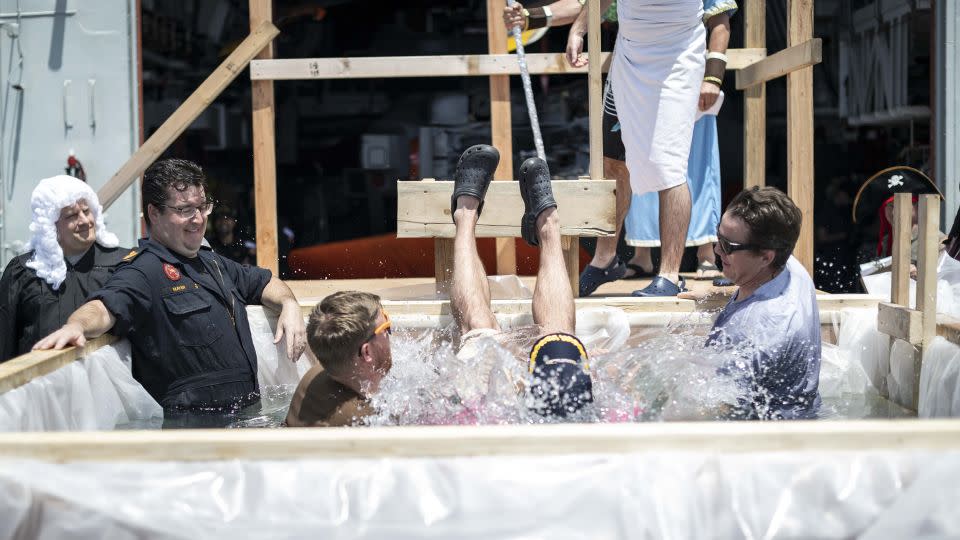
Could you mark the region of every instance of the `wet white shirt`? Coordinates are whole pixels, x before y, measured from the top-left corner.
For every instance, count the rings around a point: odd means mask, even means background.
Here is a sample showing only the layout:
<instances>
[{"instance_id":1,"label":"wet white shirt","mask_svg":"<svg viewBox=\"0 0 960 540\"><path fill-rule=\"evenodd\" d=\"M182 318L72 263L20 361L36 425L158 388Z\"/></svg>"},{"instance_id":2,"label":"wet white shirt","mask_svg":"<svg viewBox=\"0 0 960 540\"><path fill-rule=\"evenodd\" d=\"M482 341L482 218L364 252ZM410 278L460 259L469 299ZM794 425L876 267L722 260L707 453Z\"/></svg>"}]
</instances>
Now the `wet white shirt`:
<instances>
[{"instance_id":1,"label":"wet white shirt","mask_svg":"<svg viewBox=\"0 0 960 540\"><path fill-rule=\"evenodd\" d=\"M821 402L818 389L821 353L820 321L813 282L806 270L792 255L780 274L760 287L748 298L741 301L734 295L718 316L707 343L729 343L744 351L749 360L738 366L731 366L730 371L751 386L749 399L746 404L749 416L763 418L814 418Z\"/></svg>"}]
</instances>

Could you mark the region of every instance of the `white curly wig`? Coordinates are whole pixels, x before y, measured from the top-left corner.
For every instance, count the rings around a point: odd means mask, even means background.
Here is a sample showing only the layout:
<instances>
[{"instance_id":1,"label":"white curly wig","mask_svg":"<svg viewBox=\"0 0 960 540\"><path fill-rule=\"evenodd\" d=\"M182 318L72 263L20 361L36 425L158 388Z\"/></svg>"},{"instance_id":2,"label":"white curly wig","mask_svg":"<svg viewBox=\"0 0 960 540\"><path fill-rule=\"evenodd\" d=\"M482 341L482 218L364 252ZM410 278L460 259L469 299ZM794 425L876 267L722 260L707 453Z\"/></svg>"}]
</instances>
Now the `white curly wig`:
<instances>
[{"instance_id":1,"label":"white curly wig","mask_svg":"<svg viewBox=\"0 0 960 540\"><path fill-rule=\"evenodd\" d=\"M101 204L94 190L87 183L64 174L41 180L33 191L31 196L32 220L29 228L32 234L27 250L34 250L33 256L25 265L36 271L39 277L49 283L54 290L58 289L65 279L67 270L62 249L58 242L56 224L59 219L62 209L83 200L87 202L95 221L96 242L104 247L115 247L119 244L117 237L105 228Z\"/></svg>"}]
</instances>

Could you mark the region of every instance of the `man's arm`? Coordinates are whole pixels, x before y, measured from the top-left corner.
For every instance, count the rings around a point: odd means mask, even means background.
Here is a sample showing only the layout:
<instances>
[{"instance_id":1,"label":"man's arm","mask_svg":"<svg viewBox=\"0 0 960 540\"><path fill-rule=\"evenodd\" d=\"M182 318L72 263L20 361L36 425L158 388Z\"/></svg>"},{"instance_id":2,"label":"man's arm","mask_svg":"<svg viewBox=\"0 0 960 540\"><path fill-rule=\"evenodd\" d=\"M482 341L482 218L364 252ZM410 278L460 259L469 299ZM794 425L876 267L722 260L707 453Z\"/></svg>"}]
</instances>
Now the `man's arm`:
<instances>
[{"instance_id":1,"label":"man's arm","mask_svg":"<svg viewBox=\"0 0 960 540\"><path fill-rule=\"evenodd\" d=\"M93 300L81 306L69 317L65 325L40 341L33 346L33 350L56 349L62 349L69 345L80 346L85 345L87 339L98 337L111 329L114 325L116 320L100 300Z\"/></svg>"},{"instance_id":2,"label":"man's arm","mask_svg":"<svg viewBox=\"0 0 960 540\"><path fill-rule=\"evenodd\" d=\"M564 26L572 23L580 13L582 5L579 0L557 0L547 6L552 15L546 26L551 27ZM507 30L511 31L514 26L520 26L522 30L526 30L529 25L529 18L524 15L524 7L520 2L516 2L511 6L509 5L505 7L503 17ZM532 15L537 8L532 8L528 10Z\"/></svg>"},{"instance_id":3,"label":"man's arm","mask_svg":"<svg viewBox=\"0 0 960 540\"><path fill-rule=\"evenodd\" d=\"M589 9L581 9L579 13L573 22L569 33L566 51L566 58L569 64L574 67L582 67L588 65L589 62L587 57L583 55L584 37L588 33ZM614 0L600 0L600 7L601 13L605 13L609 8Z\"/></svg>"},{"instance_id":4,"label":"man's arm","mask_svg":"<svg viewBox=\"0 0 960 540\"><path fill-rule=\"evenodd\" d=\"M704 80L701 86L699 105L700 111L705 111L712 107L718 98L726 65L726 61L719 58L710 58L710 52L724 57L729 43L730 33L730 17L728 13L721 13L709 18L706 24L709 33L708 44L708 57Z\"/></svg>"},{"instance_id":5,"label":"man's arm","mask_svg":"<svg viewBox=\"0 0 960 540\"><path fill-rule=\"evenodd\" d=\"M299 304L294 294L287 285L274 276L264 288L261 297L262 304L272 310L279 312L277 328L274 343L278 343L286 336L286 348L288 356L294 362L300 357L306 346L306 337L305 327Z\"/></svg>"}]
</instances>

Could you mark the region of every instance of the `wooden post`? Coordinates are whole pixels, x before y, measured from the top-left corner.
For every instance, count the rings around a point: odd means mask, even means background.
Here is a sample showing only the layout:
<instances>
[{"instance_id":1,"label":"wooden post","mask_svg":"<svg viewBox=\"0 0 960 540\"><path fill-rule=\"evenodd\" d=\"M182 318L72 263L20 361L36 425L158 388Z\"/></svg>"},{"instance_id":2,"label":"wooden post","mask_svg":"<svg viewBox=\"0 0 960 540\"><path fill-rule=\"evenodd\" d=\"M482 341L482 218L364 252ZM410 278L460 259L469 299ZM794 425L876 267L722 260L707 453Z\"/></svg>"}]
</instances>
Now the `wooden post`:
<instances>
[{"instance_id":1,"label":"wooden post","mask_svg":"<svg viewBox=\"0 0 960 540\"><path fill-rule=\"evenodd\" d=\"M765 185L766 120L766 93L765 84L761 84L744 91L744 188ZM765 0L747 0L745 4L744 25L745 38L744 47L766 49L766 15Z\"/></svg>"},{"instance_id":2,"label":"wooden post","mask_svg":"<svg viewBox=\"0 0 960 540\"><path fill-rule=\"evenodd\" d=\"M257 265L270 271L279 278L276 183L275 119L273 81L267 80L252 80L252 132L256 229ZM249 0L250 24L252 29L265 21L272 22L272 0ZM273 59L272 43L260 52L258 59Z\"/></svg>"},{"instance_id":3,"label":"wooden post","mask_svg":"<svg viewBox=\"0 0 960 540\"><path fill-rule=\"evenodd\" d=\"M588 11L588 51L590 60L588 68L589 140L589 169L590 179L595 181L603 179L603 152L602 129L603 101L602 63L598 61L601 57L601 40L600 29L602 9L599 0L589 0L587 7ZM575 298L579 296L579 237L563 237L564 257L573 294Z\"/></svg>"},{"instance_id":4,"label":"wooden post","mask_svg":"<svg viewBox=\"0 0 960 540\"><path fill-rule=\"evenodd\" d=\"M492 145L498 149L501 159L494 176L494 180L514 180L512 149L512 119L511 112L510 79L508 75L490 76L490 104ZM503 22L503 10L506 4L504 0L487 0L488 50L490 54L505 54L507 50L507 32ZM516 274L516 254L514 238L496 238L496 274L501 275ZM450 252L452 258L452 248Z\"/></svg>"},{"instance_id":5,"label":"wooden post","mask_svg":"<svg viewBox=\"0 0 960 540\"><path fill-rule=\"evenodd\" d=\"M920 195L918 249L917 302L916 309L923 313L923 346L927 347L936 335L937 266L939 255L940 196L935 194ZM919 371L917 375L919 381Z\"/></svg>"},{"instance_id":6,"label":"wooden post","mask_svg":"<svg viewBox=\"0 0 960 540\"><path fill-rule=\"evenodd\" d=\"M891 254L892 258L891 277L891 303L906 308L910 307L909 290L909 279L911 256L912 202L910 193L902 193L894 195L894 217L892 225ZM879 389L880 395L885 398L890 398L890 392L885 377ZM891 350L897 338L891 335L887 340L888 350ZM905 340L913 342L908 331ZM890 368L888 364L884 371L889 372ZM910 404L902 404L906 406Z\"/></svg>"},{"instance_id":7,"label":"wooden post","mask_svg":"<svg viewBox=\"0 0 960 540\"><path fill-rule=\"evenodd\" d=\"M599 60L601 52L601 38L600 34L601 12L600 0L590 0L588 8L588 49L590 61L588 67L589 127L589 173L592 180L603 179L603 138L602 127L603 105L603 93L601 67Z\"/></svg>"},{"instance_id":8,"label":"wooden post","mask_svg":"<svg viewBox=\"0 0 960 540\"><path fill-rule=\"evenodd\" d=\"M800 236L794 251L795 256L812 276L813 272L813 211L814 179L813 131L813 66L792 72L787 75L787 119L788 133L787 142L788 194L803 214ZM788 48L812 40L814 15L813 0L789 0L787 17L788 33Z\"/></svg>"},{"instance_id":9,"label":"wooden post","mask_svg":"<svg viewBox=\"0 0 960 540\"><path fill-rule=\"evenodd\" d=\"M914 368L913 410L919 410L919 399L922 362L923 355L937 334L937 314L936 310L937 290L937 267L939 252L940 196L935 194L920 195L918 240L919 244L917 266L918 264L916 302L916 309L922 313L922 342L919 352L915 357Z\"/></svg>"},{"instance_id":10,"label":"wooden post","mask_svg":"<svg viewBox=\"0 0 960 540\"><path fill-rule=\"evenodd\" d=\"M894 197L893 237L891 241L892 270L891 303L902 306L909 307L909 286L910 252L912 221L912 202L910 193L897 193Z\"/></svg>"},{"instance_id":11,"label":"wooden post","mask_svg":"<svg viewBox=\"0 0 960 540\"><path fill-rule=\"evenodd\" d=\"M435 264L435 279L437 292L447 292L453 275L454 253L454 239L450 238L434 238Z\"/></svg>"}]
</instances>

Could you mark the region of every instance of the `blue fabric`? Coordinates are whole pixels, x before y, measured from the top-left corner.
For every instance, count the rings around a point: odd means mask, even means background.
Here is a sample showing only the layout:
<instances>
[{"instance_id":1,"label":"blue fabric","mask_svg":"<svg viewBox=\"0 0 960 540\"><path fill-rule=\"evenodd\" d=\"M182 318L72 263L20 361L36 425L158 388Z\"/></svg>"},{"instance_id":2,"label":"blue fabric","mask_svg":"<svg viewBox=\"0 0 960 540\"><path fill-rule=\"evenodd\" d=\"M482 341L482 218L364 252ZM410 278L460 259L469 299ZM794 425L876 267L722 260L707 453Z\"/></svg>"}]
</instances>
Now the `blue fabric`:
<instances>
[{"instance_id":1,"label":"blue fabric","mask_svg":"<svg viewBox=\"0 0 960 540\"><path fill-rule=\"evenodd\" d=\"M688 161L687 184L691 192L692 205L691 218L686 241L687 245L700 245L716 242L716 231L719 223L721 198L720 183L721 179L716 116L706 115L694 124L692 145ZM627 244L633 246L654 247L660 245L659 217L659 196L656 191L639 195L633 195L629 212L625 221L625 235Z\"/></svg>"},{"instance_id":2,"label":"blue fabric","mask_svg":"<svg viewBox=\"0 0 960 540\"><path fill-rule=\"evenodd\" d=\"M726 13L732 17L737 11L738 7L736 0L704 0L703 5L704 12L703 17L704 22L708 21L711 17L722 13Z\"/></svg>"},{"instance_id":3,"label":"blue fabric","mask_svg":"<svg viewBox=\"0 0 960 540\"><path fill-rule=\"evenodd\" d=\"M821 403L818 388L821 354L820 320L813 283L805 268L792 256L780 274L760 287L748 299L738 300L739 290L731 299L718 316L707 342L710 345L733 345L746 354L746 361L731 361L724 371L742 381L748 394L740 405L748 418L782 419L814 418Z\"/></svg>"}]
</instances>

